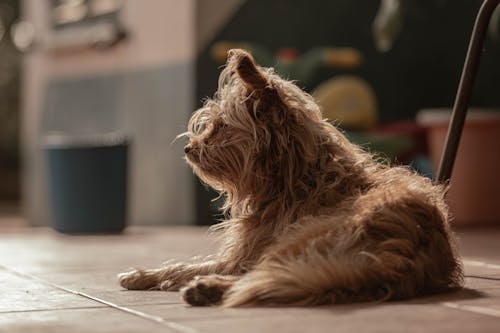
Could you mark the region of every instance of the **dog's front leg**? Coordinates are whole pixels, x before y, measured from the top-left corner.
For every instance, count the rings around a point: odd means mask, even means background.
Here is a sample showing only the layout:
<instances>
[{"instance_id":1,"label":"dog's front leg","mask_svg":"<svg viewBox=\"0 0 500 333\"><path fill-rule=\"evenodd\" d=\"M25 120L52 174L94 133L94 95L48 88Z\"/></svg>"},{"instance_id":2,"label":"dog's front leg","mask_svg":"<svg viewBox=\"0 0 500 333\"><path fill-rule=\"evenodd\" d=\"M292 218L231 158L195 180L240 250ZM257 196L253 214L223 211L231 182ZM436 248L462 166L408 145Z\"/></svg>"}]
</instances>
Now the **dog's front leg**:
<instances>
[{"instance_id":1,"label":"dog's front leg","mask_svg":"<svg viewBox=\"0 0 500 333\"><path fill-rule=\"evenodd\" d=\"M200 306L219 305L222 301L225 293L231 286L241 278L241 276L231 275L223 275L211 274L213 275L197 276L181 289L182 298L188 303L195 306Z\"/></svg>"},{"instance_id":2,"label":"dog's front leg","mask_svg":"<svg viewBox=\"0 0 500 333\"><path fill-rule=\"evenodd\" d=\"M171 264L155 269L137 269L124 273L118 274L118 279L121 286L127 289L134 290L146 290L150 289L157 290L167 290L174 291L178 290L188 282L192 280L195 276L222 273L226 266L223 262L211 260L199 263L177 263Z\"/></svg>"}]
</instances>

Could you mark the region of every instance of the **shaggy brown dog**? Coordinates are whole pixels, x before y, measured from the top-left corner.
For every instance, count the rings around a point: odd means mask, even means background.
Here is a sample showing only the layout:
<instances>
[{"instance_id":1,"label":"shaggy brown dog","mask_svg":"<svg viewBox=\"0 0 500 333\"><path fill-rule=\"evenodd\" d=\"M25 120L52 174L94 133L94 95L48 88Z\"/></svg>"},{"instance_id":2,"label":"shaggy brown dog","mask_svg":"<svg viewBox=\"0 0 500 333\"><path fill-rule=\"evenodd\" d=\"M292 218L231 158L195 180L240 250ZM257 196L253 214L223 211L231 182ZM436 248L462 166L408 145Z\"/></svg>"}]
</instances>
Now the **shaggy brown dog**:
<instances>
[{"instance_id":1,"label":"shaggy brown dog","mask_svg":"<svg viewBox=\"0 0 500 333\"><path fill-rule=\"evenodd\" d=\"M217 255L200 263L175 263L157 269L137 270L121 274L118 279L123 287L130 289L182 290L183 299L193 305L221 304L227 306L286 305L312 305L359 301L391 300L444 291L461 286L462 272L454 245L454 238L449 229L447 207L443 199L445 189L403 167L389 167L351 143L333 126L323 119L319 107L311 97L292 83L275 75L272 70L258 67L248 53L242 50L231 50L226 68L221 73L217 95L192 115L188 129L189 144L185 148L187 160L199 177L226 197L224 208L227 219L216 227L222 234L223 245Z\"/></svg>"}]
</instances>

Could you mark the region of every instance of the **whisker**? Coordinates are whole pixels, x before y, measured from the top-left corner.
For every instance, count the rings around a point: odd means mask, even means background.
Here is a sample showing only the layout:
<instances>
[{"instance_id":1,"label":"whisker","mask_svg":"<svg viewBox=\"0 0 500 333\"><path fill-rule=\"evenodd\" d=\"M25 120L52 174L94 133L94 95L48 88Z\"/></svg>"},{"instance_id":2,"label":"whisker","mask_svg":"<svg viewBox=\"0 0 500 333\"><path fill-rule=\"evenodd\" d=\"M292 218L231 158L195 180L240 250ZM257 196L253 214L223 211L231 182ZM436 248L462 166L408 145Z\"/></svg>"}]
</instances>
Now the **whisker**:
<instances>
[{"instance_id":1,"label":"whisker","mask_svg":"<svg viewBox=\"0 0 500 333\"><path fill-rule=\"evenodd\" d=\"M184 132L178 135L174 138L170 144L171 147L178 139L185 137L188 137L189 136L189 132L187 131L185 132Z\"/></svg>"}]
</instances>

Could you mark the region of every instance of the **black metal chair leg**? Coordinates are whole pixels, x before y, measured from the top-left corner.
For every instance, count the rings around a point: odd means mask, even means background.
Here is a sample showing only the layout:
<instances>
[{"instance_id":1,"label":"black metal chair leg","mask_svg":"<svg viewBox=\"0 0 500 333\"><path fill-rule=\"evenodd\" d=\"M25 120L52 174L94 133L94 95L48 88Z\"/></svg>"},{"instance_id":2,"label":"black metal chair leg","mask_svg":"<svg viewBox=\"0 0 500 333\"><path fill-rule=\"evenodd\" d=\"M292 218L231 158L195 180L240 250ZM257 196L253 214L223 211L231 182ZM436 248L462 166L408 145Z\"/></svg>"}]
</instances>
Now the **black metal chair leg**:
<instances>
[{"instance_id":1,"label":"black metal chair leg","mask_svg":"<svg viewBox=\"0 0 500 333\"><path fill-rule=\"evenodd\" d=\"M478 13L474 26L467 54L454 104L452 115L443 152L440 163L437 177L434 182L441 183L446 182L450 180L466 116L469 102L472 91L473 85L483 48L483 44L487 31L490 19L495 9L500 2L500 0L485 0L482 5Z\"/></svg>"}]
</instances>

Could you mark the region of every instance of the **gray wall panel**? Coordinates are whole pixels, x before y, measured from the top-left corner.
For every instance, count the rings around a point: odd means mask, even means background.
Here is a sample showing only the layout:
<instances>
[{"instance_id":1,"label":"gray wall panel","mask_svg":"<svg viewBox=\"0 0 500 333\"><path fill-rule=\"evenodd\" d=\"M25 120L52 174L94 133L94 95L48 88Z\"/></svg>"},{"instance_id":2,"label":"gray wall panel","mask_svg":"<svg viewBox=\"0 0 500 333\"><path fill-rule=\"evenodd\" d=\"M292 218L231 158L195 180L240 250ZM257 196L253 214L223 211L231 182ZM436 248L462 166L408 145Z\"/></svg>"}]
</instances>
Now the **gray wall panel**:
<instances>
[{"instance_id":1,"label":"gray wall panel","mask_svg":"<svg viewBox=\"0 0 500 333\"><path fill-rule=\"evenodd\" d=\"M176 135L185 131L186 124L193 107L193 63L182 63L164 67L109 75L59 80L49 82L42 112L41 136L53 131L61 131L71 133L99 133L113 131L122 131L130 135L133 141L130 169L130 222L142 224L189 224L194 222L193 176L190 170L182 159L182 141L170 145ZM39 184L30 185L36 191L30 212L30 218L36 224L44 224L48 223L46 173L42 150L39 149L33 161L37 166L29 168L34 174L32 178Z\"/></svg>"}]
</instances>

